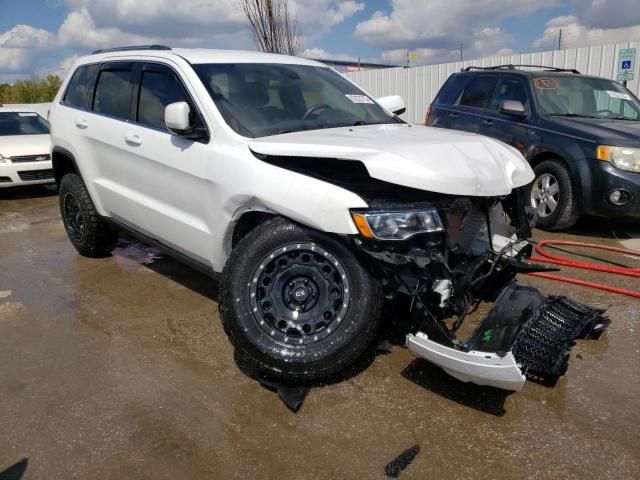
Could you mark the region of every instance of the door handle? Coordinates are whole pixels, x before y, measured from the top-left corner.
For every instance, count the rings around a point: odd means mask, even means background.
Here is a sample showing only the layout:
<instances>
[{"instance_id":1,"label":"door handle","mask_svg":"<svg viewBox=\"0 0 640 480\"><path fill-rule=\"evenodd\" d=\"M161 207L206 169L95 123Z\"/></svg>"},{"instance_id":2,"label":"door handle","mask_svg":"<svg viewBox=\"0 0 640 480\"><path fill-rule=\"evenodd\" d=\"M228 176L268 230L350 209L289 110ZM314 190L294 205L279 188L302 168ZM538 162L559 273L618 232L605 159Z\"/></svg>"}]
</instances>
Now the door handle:
<instances>
[{"instance_id":1,"label":"door handle","mask_svg":"<svg viewBox=\"0 0 640 480\"><path fill-rule=\"evenodd\" d=\"M458 114L454 112L451 112L447 115L451 118L454 119L458 117Z\"/></svg>"},{"instance_id":2,"label":"door handle","mask_svg":"<svg viewBox=\"0 0 640 480\"><path fill-rule=\"evenodd\" d=\"M142 144L142 140L139 135L135 134L130 134L125 137L125 142L130 145L138 146Z\"/></svg>"},{"instance_id":3,"label":"door handle","mask_svg":"<svg viewBox=\"0 0 640 480\"><path fill-rule=\"evenodd\" d=\"M486 119L481 121L481 124L486 127L489 127L493 125L493 121L491 120Z\"/></svg>"},{"instance_id":4,"label":"door handle","mask_svg":"<svg viewBox=\"0 0 640 480\"><path fill-rule=\"evenodd\" d=\"M82 119L76 119L75 122L76 127L82 129L86 129L88 126L88 124L86 120Z\"/></svg>"}]
</instances>

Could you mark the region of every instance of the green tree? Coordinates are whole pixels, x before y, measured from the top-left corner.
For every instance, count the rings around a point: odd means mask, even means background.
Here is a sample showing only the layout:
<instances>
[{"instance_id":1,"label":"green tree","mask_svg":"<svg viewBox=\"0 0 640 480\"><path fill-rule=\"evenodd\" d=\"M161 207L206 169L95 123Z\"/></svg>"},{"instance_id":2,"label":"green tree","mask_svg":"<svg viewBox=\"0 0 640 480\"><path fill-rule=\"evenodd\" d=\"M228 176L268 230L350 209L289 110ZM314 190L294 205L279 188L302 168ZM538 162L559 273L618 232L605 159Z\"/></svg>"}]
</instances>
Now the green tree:
<instances>
[{"instance_id":1,"label":"green tree","mask_svg":"<svg viewBox=\"0 0 640 480\"><path fill-rule=\"evenodd\" d=\"M49 102L53 100L62 82L60 78L56 75L48 75L44 78L34 76L25 80L18 80L12 84L0 84L0 103L32 103Z\"/></svg>"}]
</instances>

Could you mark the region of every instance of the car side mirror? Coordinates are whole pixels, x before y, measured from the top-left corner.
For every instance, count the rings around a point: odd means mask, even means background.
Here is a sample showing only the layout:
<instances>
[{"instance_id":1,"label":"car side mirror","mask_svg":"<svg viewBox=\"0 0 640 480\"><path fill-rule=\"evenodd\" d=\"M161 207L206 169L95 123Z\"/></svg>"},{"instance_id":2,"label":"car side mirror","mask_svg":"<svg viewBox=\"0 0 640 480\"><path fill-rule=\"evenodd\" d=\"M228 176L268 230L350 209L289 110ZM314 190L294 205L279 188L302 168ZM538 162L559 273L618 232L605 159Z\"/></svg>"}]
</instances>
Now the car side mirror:
<instances>
[{"instance_id":1,"label":"car side mirror","mask_svg":"<svg viewBox=\"0 0 640 480\"><path fill-rule=\"evenodd\" d=\"M184 135L193 130L190 118L190 106L185 102L176 102L167 105L165 108L164 119L166 128L172 133L178 135Z\"/></svg>"},{"instance_id":2,"label":"car side mirror","mask_svg":"<svg viewBox=\"0 0 640 480\"><path fill-rule=\"evenodd\" d=\"M524 106L521 101L515 100L503 100L500 110L500 113L513 116L522 118L526 116L526 112Z\"/></svg>"},{"instance_id":3,"label":"car side mirror","mask_svg":"<svg viewBox=\"0 0 640 480\"><path fill-rule=\"evenodd\" d=\"M377 103L389 112L396 115L400 115L404 113L406 109L405 103L401 96L397 95L388 96L382 97L376 99Z\"/></svg>"}]
</instances>

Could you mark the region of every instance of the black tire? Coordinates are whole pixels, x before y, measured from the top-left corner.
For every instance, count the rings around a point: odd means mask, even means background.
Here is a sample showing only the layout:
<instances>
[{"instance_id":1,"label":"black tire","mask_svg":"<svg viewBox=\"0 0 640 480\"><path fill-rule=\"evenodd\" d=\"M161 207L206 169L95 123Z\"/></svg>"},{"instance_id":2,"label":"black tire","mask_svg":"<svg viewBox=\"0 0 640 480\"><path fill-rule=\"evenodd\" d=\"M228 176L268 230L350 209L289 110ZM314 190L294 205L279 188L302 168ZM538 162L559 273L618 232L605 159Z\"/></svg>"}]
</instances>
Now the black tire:
<instances>
[{"instance_id":1,"label":"black tire","mask_svg":"<svg viewBox=\"0 0 640 480\"><path fill-rule=\"evenodd\" d=\"M576 223L579 217L578 199L575 184L567 167L559 161L551 160L545 160L534 167L535 179L528 188L528 199L530 203L538 212L538 218L536 226L542 229L551 231L568 229ZM540 189L546 180L551 180L551 187L547 188L545 192ZM550 208L555 202L555 208Z\"/></svg>"},{"instance_id":2,"label":"black tire","mask_svg":"<svg viewBox=\"0 0 640 480\"><path fill-rule=\"evenodd\" d=\"M276 217L258 226L243 238L232 251L224 272L220 295L220 309L223 326L232 343L244 359L252 362L259 373L277 379L310 382L328 377L347 367L366 351L374 338L380 321L383 295L378 281L343 243L332 236L295 224L280 217ZM303 289L306 293L303 299L292 301ZM292 312L299 308L299 315Z\"/></svg>"},{"instance_id":3,"label":"black tire","mask_svg":"<svg viewBox=\"0 0 640 480\"><path fill-rule=\"evenodd\" d=\"M68 173L62 178L59 188L59 201L61 214L66 232L72 244L81 255L93 258L108 256L115 246L118 236L117 231L113 229L100 217L80 176L74 173Z\"/></svg>"}]
</instances>

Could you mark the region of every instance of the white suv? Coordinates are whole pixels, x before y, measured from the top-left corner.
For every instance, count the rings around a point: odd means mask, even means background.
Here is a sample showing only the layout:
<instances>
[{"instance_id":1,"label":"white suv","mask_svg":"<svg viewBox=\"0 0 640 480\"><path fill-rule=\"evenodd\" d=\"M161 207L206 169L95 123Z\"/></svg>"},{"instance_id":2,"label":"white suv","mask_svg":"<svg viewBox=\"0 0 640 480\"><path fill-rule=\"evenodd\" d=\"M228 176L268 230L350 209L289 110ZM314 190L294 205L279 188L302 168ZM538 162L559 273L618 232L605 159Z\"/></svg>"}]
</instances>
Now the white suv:
<instances>
[{"instance_id":1,"label":"white suv","mask_svg":"<svg viewBox=\"0 0 640 480\"><path fill-rule=\"evenodd\" d=\"M532 170L519 152L501 142L477 135L407 124L396 115L405 110L401 97L394 96L376 100L326 65L301 58L252 52L177 49L153 46L103 50L78 60L60 89L51 111L53 168L60 187L60 209L69 238L80 254L91 257L107 256L114 246L118 230L125 230L221 280L220 309L225 329L237 350L270 376L291 380L318 380L351 364L371 343L379 324L383 299L402 293L413 297L413 306L433 319L453 314L463 316L475 298L494 297L513 277L529 251L524 240L531 232L521 188L534 179ZM491 352L464 359L474 351L410 334L409 348L423 356L456 350L462 359L457 366L474 371L457 377L518 390L524 377L513 356ZM477 368L489 362L499 363L503 370Z\"/></svg>"}]
</instances>

